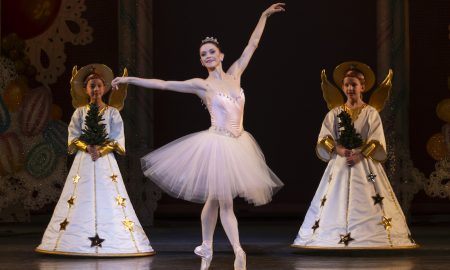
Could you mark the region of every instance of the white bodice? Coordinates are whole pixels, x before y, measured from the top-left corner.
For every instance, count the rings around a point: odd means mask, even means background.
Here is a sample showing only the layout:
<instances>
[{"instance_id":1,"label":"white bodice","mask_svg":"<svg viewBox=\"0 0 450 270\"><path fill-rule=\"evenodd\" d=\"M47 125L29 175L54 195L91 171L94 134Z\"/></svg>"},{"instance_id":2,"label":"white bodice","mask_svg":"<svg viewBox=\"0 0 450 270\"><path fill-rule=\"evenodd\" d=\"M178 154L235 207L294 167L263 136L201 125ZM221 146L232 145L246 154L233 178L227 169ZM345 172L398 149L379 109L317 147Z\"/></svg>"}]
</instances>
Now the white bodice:
<instances>
[{"instance_id":1,"label":"white bodice","mask_svg":"<svg viewBox=\"0 0 450 270\"><path fill-rule=\"evenodd\" d=\"M206 100L206 105L211 117L211 129L220 133L233 137L239 137L243 131L243 119L245 99L244 91L241 89L239 94L240 95L236 97L225 94L220 91L212 91L207 93L205 98Z\"/></svg>"}]
</instances>

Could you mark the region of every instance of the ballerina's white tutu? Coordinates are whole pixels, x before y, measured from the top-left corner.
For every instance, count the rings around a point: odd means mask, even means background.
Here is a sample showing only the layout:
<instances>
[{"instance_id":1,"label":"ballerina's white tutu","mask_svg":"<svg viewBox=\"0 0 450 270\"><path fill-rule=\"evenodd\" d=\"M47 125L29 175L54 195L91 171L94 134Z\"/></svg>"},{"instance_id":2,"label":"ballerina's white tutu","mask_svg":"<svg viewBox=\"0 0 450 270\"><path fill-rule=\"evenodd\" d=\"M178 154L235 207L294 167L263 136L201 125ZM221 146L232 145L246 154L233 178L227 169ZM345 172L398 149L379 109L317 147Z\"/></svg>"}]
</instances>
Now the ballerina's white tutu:
<instances>
[{"instance_id":1,"label":"ballerina's white tutu","mask_svg":"<svg viewBox=\"0 0 450 270\"><path fill-rule=\"evenodd\" d=\"M204 202L208 199L229 200L239 196L256 205L261 205L270 201L273 195L283 184L267 165L261 150L251 134L243 130L243 117L245 98L242 90L236 99L220 92L207 92L205 102L211 117L211 129L187 135L176 140L148 154L141 159L141 163L144 174L171 196L195 202Z\"/></svg>"}]
</instances>

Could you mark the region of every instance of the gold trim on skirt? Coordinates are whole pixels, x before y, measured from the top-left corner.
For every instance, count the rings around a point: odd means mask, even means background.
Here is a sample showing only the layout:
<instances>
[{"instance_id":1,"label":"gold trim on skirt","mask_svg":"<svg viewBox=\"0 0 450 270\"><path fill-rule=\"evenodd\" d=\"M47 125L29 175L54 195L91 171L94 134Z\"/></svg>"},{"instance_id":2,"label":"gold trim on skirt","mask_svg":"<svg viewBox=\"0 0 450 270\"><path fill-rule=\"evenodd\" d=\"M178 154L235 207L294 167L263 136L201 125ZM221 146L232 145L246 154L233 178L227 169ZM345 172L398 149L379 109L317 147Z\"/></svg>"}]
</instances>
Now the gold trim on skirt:
<instances>
[{"instance_id":1,"label":"gold trim on skirt","mask_svg":"<svg viewBox=\"0 0 450 270\"><path fill-rule=\"evenodd\" d=\"M37 249L36 247L35 252L45 254L57 255L70 256L74 256L95 257L138 257L151 256L156 254L156 252L152 252L132 253L86 253L70 252L56 251L52 251Z\"/></svg>"}]
</instances>

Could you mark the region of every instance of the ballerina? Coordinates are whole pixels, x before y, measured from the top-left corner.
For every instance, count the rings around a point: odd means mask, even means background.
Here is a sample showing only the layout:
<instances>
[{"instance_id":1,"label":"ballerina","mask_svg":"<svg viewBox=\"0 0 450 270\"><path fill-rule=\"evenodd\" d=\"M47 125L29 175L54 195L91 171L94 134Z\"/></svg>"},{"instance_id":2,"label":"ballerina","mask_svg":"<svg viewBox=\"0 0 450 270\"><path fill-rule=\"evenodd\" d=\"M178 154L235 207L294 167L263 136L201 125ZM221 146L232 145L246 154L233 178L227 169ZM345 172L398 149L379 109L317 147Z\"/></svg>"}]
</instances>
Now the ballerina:
<instances>
[{"instance_id":1,"label":"ballerina","mask_svg":"<svg viewBox=\"0 0 450 270\"><path fill-rule=\"evenodd\" d=\"M246 269L246 256L240 244L237 221L233 209L233 198L239 196L256 205L268 204L276 190L284 185L266 164L262 152L254 139L243 127L243 119L245 96L241 86L241 77L260 41L268 17L273 14L284 11L284 2L272 5L262 13L258 23L251 36L249 42L239 59L238 58L225 73L222 68L222 61L224 57L217 39L209 37L202 40L199 51L201 64L208 70L208 77L204 79L196 78L184 81L168 81L130 77L119 77L114 79L112 83L114 89L121 84L131 84L148 88L194 94L200 97L210 113L211 125L210 129L182 137L144 156L141 160L143 173L170 195L190 201L204 203L201 218L203 243L193 251L203 259L201 269L208 269L213 256L213 236L219 212L222 225L235 253L234 268L239 270Z\"/></svg>"}]
</instances>

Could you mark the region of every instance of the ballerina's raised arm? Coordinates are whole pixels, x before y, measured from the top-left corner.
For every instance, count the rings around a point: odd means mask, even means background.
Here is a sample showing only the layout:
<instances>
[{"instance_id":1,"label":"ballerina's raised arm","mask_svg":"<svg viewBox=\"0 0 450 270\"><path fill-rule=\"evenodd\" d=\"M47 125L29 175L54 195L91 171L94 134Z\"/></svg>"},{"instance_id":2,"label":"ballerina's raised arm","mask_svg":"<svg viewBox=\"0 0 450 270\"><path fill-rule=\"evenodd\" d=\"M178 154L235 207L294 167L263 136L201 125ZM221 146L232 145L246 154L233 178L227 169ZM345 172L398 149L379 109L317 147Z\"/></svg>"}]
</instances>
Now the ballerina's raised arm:
<instances>
[{"instance_id":1,"label":"ballerina's raised arm","mask_svg":"<svg viewBox=\"0 0 450 270\"><path fill-rule=\"evenodd\" d=\"M268 8L262 13L260 18L250 38L248 43L239 59L234 62L230 67L227 72L228 74L240 77L246 68L254 52L258 46L260 40L264 30L266 24L267 18L271 16L272 14L285 11L285 3L275 3Z\"/></svg>"},{"instance_id":2,"label":"ballerina's raised arm","mask_svg":"<svg viewBox=\"0 0 450 270\"><path fill-rule=\"evenodd\" d=\"M134 77L116 77L111 84L113 90L117 90L119 84L131 84L142 87L163 90L169 90L177 92L195 94L199 96L203 96L208 87L207 83L203 79L197 78L191 79L184 81L168 81L157 79L150 79ZM268 17L275 13L285 11L284 7L286 3L277 3L272 5L263 12L253 32L247 45L239 59L233 63L226 73L237 77L241 76L248 64L254 52L258 46L260 40ZM210 53L215 58L221 58L213 62L209 63L203 62L209 59L209 56L202 60L202 64L207 68L209 72L216 70L221 70L221 60L223 59L223 55L218 48L218 50ZM218 47L218 41L212 38L210 41L202 42L202 44L211 43Z\"/></svg>"}]
</instances>

